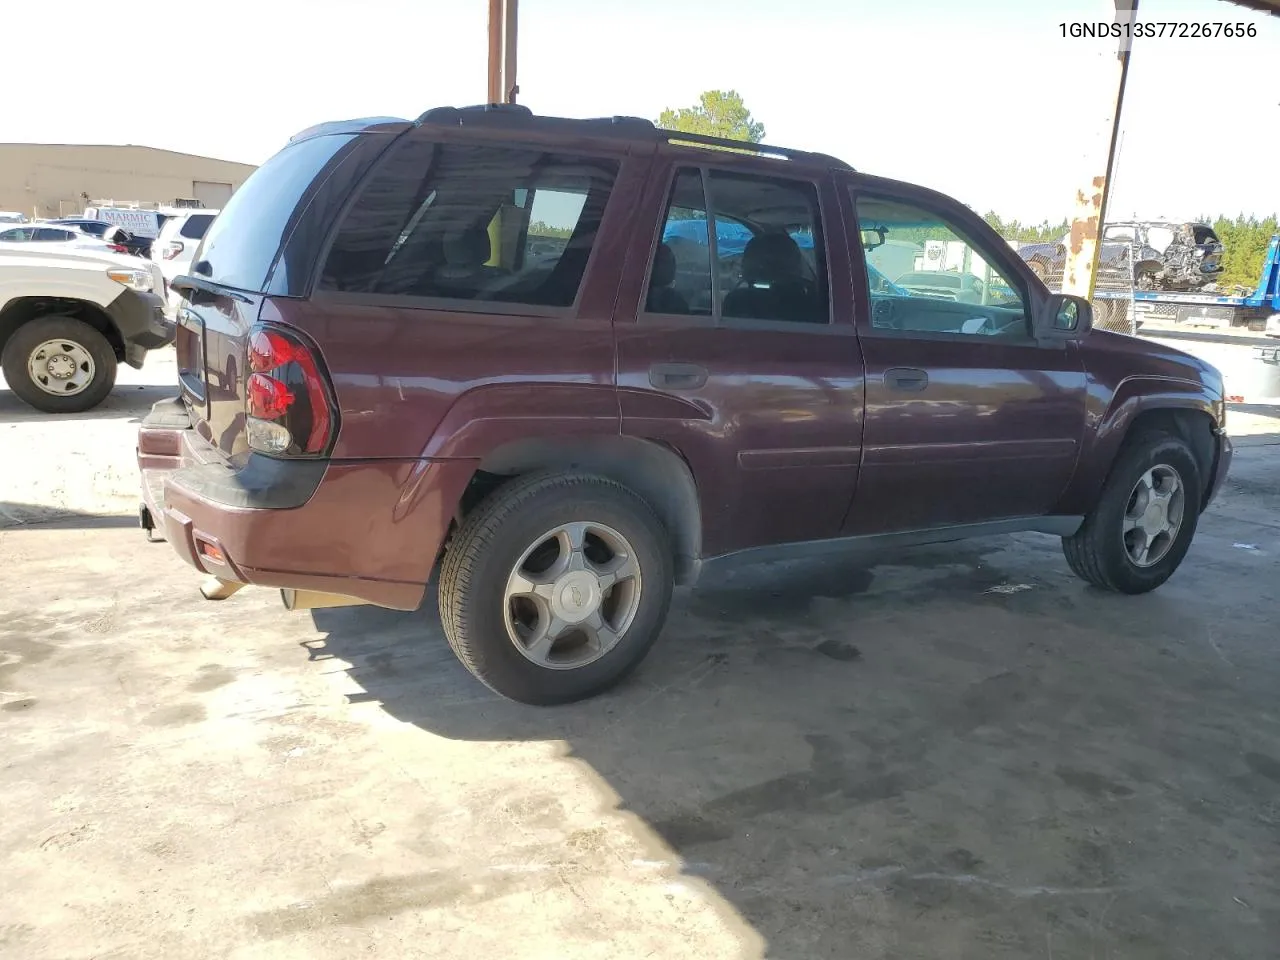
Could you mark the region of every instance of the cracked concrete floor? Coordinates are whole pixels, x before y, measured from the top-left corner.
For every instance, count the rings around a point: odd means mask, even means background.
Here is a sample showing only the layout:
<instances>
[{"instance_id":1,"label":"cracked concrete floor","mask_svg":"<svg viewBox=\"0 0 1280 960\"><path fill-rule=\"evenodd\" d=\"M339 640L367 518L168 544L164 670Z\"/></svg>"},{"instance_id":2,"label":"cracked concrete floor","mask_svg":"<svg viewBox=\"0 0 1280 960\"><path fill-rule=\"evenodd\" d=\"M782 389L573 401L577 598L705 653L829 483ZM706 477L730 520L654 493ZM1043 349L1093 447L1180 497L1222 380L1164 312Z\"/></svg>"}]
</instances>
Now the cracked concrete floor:
<instances>
[{"instance_id":1,"label":"cracked concrete floor","mask_svg":"<svg viewBox=\"0 0 1280 960\"><path fill-rule=\"evenodd\" d=\"M95 516L124 498L130 451L101 437L126 434L139 409L129 400L77 423L25 417L0 390L0 416L9 450L32 449L47 434L92 453L91 488L73 477L56 499L43 494L35 462L1 458L0 659L0 956L19 958L493 957L1256 958L1280 955L1280 669L1273 590L1280 559L1280 410L1254 410L1229 488L1207 516L1182 571L1155 595L1128 599L1090 591L1070 575L1052 538L1030 536L957 544L882 557L875 565L794 564L742 571L679 597L664 637L629 685L593 702L548 711L520 707L488 695L451 657L431 616L356 608L290 615L265 591L210 605L167 546L146 544L128 516Z\"/></svg>"}]
</instances>

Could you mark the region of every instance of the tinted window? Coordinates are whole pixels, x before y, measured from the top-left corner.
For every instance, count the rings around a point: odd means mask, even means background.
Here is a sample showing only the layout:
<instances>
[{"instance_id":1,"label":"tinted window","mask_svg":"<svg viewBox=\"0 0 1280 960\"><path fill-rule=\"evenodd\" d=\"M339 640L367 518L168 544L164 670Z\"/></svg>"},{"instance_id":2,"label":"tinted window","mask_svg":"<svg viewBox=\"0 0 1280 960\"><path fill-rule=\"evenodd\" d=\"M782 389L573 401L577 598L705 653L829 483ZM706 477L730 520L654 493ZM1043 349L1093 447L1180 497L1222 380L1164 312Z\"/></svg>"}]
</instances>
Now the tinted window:
<instances>
[{"instance_id":1,"label":"tinted window","mask_svg":"<svg viewBox=\"0 0 1280 960\"><path fill-rule=\"evenodd\" d=\"M1028 331L1020 282L1011 282L988 260L986 243L975 243L948 217L895 198L864 196L855 198L870 295L872 327L876 329L985 336L1024 337Z\"/></svg>"},{"instance_id":2,"label":"tinted window","mask_svg":"<svg viewBox=\"0 0 1280 960\"><path fill-rule=\"evenodd\" d=\"M48 242L63 242L72 240L76 236L74 232L67 230L51 228L39 228L34 231L34 240Z\"/></svg>"},{"instance_id":3,"label":"tinted window","mask_svg":"<svg viewBox=\"0 0 1280 960\"><path fill-rule=\"evenodd\" d=\"M355 138L347 135L326 135L291 144L275 155L249 177L211 224L200 248L198 259L208 262L210 279L225 286L256 291L261 290L282 243L292 228L303 197L312 183L323 176L345 156L344 148Z\"/></svg>"},{"instance_id":4,"label":"tinted window","mask_svg":"<svg viewBox=\"0 0 1280 960\"><path fill-rule=\"evenodd\" d=\"M213 215L200 214L190 216L182 225L179 230L179 234L183 237L198 240L204 237L214 219Z\"/></svg>"},{"instance_id":5,"label":"tinted window","mask_svg":"<svg viewBox=\"0 0 1280 960\"><path fill-rule=\"evenodd\" d=\"M91 236L101 238L111 226L108 222L102 221L82 221L75 224L81 231Z\"/></svg>"},{"instance_id":6,"label":"tinted window","mask_svg":"<svg viewBox=\"0 0 1280 960\"><path fill-rule=\"evenodd\" d=\"M653 259L645 307L651 312L684 315L712 316L713 311L713 291L707 215L701 174L694 170L683 170L676 177L668 204L662 237Z\"/></svg>"},{"instance_id":7,"label":"tinted window","mask_svg":"<svg viewBox=\"0 0 1280 960\"><path fill-rule=\"evenodd\" d=\"M684 170L677 176L669 202L661 242L654 255L646 304L651 312L719 316L724 318L817 323L829 322L826 262L816 189L812 184L712 170L708 185L712 204L709 215L697 171ZM711 270L711 235L715 240L715 270Z\"/></svg>"},{"instance_id":8,"label":"tinted window","mask_svg":"<svg viewBox=\"0 0 1280 960\"><path fill-rule=\"evenodd\" d=\"M0 234L0 241L7 242L23 242L31 240L34 232L31 228L22 228L7 230Z\"/></svg>"},{"instance_id":9,"label":"tinted window","mask_svg":"<svg viewBox=\"0 0 1280 960\"><path fill-rule=\"evenodd\" d=\"M321 277L321 288L340 291L565 307L574 303L618 168L616 161L503 147L444 145L413 139L395 146L363 191L339 229Z\"/></svg>"}]
</instances>

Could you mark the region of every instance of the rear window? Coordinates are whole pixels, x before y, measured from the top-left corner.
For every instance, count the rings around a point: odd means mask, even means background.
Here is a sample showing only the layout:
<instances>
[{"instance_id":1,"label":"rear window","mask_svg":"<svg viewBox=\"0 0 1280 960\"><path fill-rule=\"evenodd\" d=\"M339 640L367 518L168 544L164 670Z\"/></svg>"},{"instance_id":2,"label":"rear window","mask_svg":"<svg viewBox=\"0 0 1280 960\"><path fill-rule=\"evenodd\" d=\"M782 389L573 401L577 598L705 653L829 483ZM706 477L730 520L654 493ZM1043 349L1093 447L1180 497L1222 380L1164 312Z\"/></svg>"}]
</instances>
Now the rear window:
<instances>
[{"instance_id":1,"label":"rear window","mask_svg":"<svg viewBox=\"0 0 1280 960\"><path fill-rule=\"evenodd\" d=\"M341 224L321 276L320 288L344 292L564 308L574 304L618 169L617 161L598 157L547 152L535 148L442 144L410 139L394 147Z\"/></svg>"},{"instance_id":2,"label":"rear window","mask_svg":"<svg viewBox=\"0 0 1280 960\"><path fill-rule=\"evenodd\" d=\"M288 145L251 175L212 222L196 258L208 262L208 278L224 286L257 292L262 290L277 254L292 228L302 200L312 183L322 179L345 155L344 148L356 138L350 135L325 135Z\"/></svg>"},{"instance_id":3,"label":"rear window","mask_svg":"<svg viewBox=\"0 0 1280 960\"><path fill-rule=\"evenodd\" d=\"M182 237L193 239L202 239L205 235L214 219L213 215L205 214L191 215L181 226L179 233Z\"/></svg>"}]
</instances>

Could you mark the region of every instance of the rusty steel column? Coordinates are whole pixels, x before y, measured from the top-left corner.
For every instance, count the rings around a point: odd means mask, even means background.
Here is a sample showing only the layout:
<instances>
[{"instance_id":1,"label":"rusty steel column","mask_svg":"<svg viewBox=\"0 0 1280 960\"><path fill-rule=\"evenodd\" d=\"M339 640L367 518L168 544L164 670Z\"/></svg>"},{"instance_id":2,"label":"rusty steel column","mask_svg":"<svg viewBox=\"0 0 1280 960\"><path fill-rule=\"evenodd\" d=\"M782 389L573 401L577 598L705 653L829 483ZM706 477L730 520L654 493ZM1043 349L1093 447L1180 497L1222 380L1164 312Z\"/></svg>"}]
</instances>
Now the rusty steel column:
<instances>
[{"instance_id":1,"label":"rusty steel column","mask_svg":"<svg viewBox=\"0 0 1280 960\"><path fill-rule=\"evenodd\" d=\"M518 87L516 81L518 0L489 0L487 99L488 103L515 103Z\"/></svg>"},{"instance_id":2,"label":"rusty steel column","mask_svg":"<svg viewBox=\"0 0 1280 960\"><path fill-rule=\"evenodd\" d=\"M1119 39L1114 65L1110 65L1115 77L1115 100L1109 115L1096 128L1095 138L1088 145L1088 161L1095 171L1101 168L1102 172L1091 177L1085 187L1077 191L1067 247L1061 292L1093 298L1099 249L1100 228L1110 189L1123 101L1131 53L1132 39L1126 34ZM1135 23L1138 0L1113 0L1115 7L1115 23L1126 26Z\"/></svg>"},{"instance_id":3,"label":"rusty steel column","mask_svg":"<svg viewBox=\"0 0 1280 960\"><path fill-rule=\"evenodd\" d=\"M499 103L502 99L502 69L503 15L504 5L503 0L489 0L487 88L486 103Z\"/></svg>"}]
</instances>

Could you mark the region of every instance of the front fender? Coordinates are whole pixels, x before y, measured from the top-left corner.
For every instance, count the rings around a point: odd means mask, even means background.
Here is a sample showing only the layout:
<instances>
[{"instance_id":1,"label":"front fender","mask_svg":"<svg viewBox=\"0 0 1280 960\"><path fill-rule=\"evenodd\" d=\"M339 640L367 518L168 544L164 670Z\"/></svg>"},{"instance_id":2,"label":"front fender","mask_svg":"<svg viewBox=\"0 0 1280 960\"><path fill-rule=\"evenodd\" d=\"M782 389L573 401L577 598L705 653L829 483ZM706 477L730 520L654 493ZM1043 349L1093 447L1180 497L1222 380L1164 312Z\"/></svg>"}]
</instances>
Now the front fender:
<instances>
[{"instance_id":1,"label":"front fender","mask_svg":"<svg viewBox=\"0 0 1280 960\"><path fill-rule=\"evenodd\" d=\"M1134 422L1144 413L1155 410L1189 410L1203 413L1216 421L1216 410L1219 400L1204 384L1187 379L1166 376L1138 375L1123 379L1109 397L1098 391L1096 382L1091 385L1087 431L1076 473L1054 512L1073 516L1090 513Z\"/></svg>"}]
</instances>

